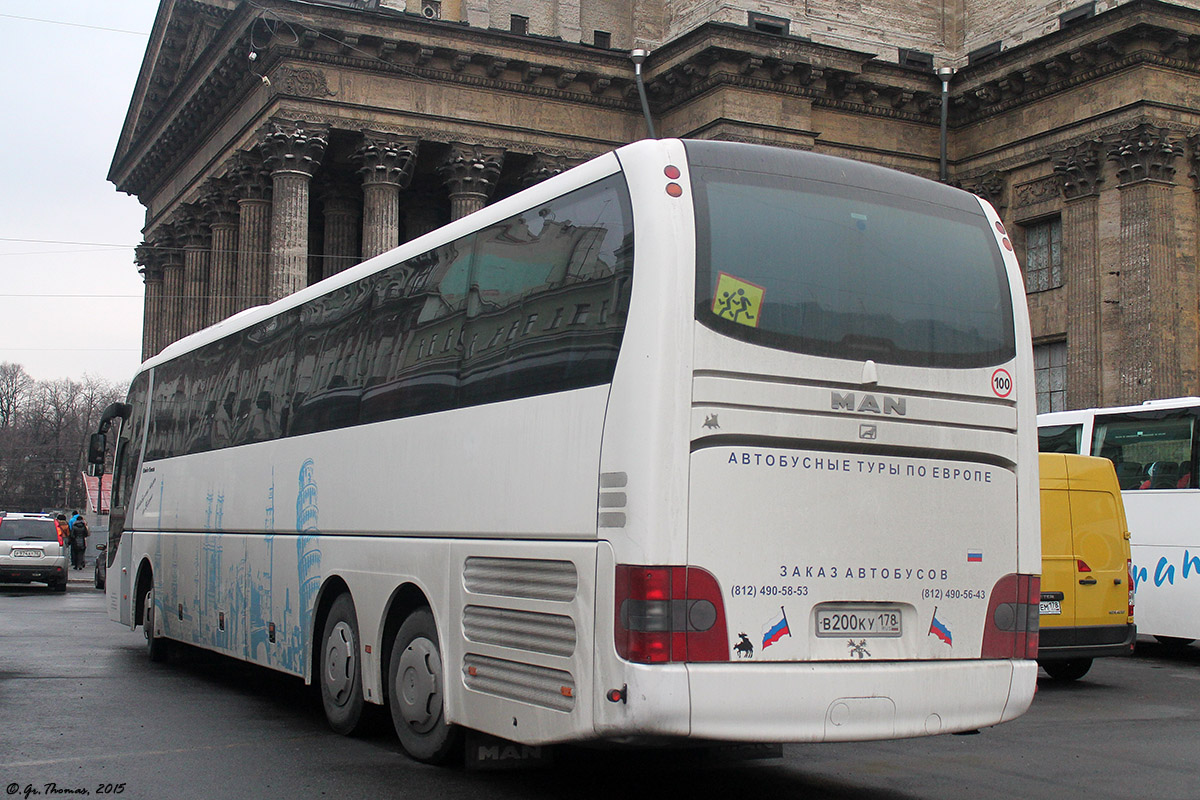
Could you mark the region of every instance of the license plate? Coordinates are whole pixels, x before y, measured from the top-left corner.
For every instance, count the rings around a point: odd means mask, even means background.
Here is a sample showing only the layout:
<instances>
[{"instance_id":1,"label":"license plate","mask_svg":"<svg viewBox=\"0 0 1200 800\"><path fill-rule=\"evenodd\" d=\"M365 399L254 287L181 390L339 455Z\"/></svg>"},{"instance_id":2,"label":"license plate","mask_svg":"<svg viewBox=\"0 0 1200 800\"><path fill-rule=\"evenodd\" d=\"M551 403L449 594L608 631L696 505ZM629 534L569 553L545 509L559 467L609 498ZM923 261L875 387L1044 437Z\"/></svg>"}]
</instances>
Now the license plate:
<instances>
[{"instance_id":1,"label":"license plate","mask_svg":"<svg viewBox=\"0 0 1200 800\"><path fill-rule=\"evenodd\" d=\"M1040 615L1061 615L1061 601L1054 600L1052 601L1040 601L1039 606L1039 611Z\"/></svg>"},{"instance_id":2,"label":"license plate","mask_svg":"<svg viewBox=\"0 0 1200 800\"><path fill-rule=\"evenodd\" d=\"M43 551L38 549L18 548L14 548L11 552L11 556L19 558L39 558L43 556Z\"/></svg>"},{"instance_id":3,"label":"license plate","mask_svg":"<svg viewBox=\"0 0 1200 800\"><path fill-rule=\"evenodd\" d=\"M816 633L818 637L831 638L849 636L864 638L879 637L895 638L902 636L901 625L902 615L899 606L871 606L869 607L844 607L820 608L816 610Z\"/></svg>"}]
</instances>

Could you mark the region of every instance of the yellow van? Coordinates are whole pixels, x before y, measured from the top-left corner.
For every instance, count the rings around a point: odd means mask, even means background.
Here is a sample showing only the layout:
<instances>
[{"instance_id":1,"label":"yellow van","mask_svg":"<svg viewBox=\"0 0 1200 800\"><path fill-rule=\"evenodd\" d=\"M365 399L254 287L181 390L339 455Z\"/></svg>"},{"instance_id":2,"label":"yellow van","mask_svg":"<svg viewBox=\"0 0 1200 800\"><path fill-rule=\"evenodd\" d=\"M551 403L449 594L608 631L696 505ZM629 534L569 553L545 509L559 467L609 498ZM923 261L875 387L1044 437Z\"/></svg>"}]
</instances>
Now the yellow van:
<instances>
[{"instance_id":1,"label":"yellow van","mask_svg":"<svg viewBox=\"0 0 1200 800\"><path fill-rule=\"evenodd\" d=\"M1088 672L1095 657L1132 654L1136 636L1129 535L1117 477L1112 462L1105 458L1044 452L1039 456L1043 562L1041 582L1039 664L1054 680L1076 680Z\"/></svg>"}]
</instances>

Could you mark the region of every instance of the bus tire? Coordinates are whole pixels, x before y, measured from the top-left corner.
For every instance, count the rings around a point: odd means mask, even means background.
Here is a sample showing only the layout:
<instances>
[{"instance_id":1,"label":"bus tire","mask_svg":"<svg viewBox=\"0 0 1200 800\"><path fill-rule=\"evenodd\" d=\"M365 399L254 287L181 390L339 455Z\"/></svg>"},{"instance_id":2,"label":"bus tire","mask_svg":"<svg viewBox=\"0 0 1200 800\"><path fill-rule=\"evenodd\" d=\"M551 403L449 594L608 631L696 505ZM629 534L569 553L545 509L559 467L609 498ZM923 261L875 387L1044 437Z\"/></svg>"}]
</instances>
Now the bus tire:
<instances>
[{"instance_id":1,"label":"bus tire","mask_svg":"<svg viewBox=\"0 0 1200 800\"><path fill-rule=\"evenodd\" d=\"M352 735L360 726L364 707L359 636L355 608L349 593L342 593L335 599L325 620L321 641L320 672L320 688L323 707L328 723L335 732L344 735Z\"/></svg>"},{"instance_id":2,"label":"bus tire","mask_svg":"<svg viewBox=\"0 0 1200 800\"><path fill-rule=\"evenodd\" d=\"M394 727L403 749L412 759L431 764L445 764L455 752L461 740L461 729L445 721L444 670L439 648L437 630L431 611L427 608L420 608L409 615L399 629L393 642L389 659L388 686L389 704Z\"/></svg>"},{"instance_id":3,"label":"bus tire","mask_svg":"<svg viewBox=\"0 0 1200 800\"><path fill-rule=\"evenodd\" d=\"M147 654L150 661L158 663L166 661L168 653L168 643L165 638L157 636L154 629L155 601L155 594L152 584L142 596L143 614L143 630L147 645Z\"/></svg>"},{"instance_id":4,"label":"bus tire","mask_svg":"<svg viewBox=\"0 0 1200 800\"><path fill-rule=\"evenodd\" d=\"M1058 681L1073 681L1082 678L1091 668L1094 659L1088 658L1074 658L1072 659L1049 661L1041 665L1052 678Z\"/></svg>"}]
</instances>

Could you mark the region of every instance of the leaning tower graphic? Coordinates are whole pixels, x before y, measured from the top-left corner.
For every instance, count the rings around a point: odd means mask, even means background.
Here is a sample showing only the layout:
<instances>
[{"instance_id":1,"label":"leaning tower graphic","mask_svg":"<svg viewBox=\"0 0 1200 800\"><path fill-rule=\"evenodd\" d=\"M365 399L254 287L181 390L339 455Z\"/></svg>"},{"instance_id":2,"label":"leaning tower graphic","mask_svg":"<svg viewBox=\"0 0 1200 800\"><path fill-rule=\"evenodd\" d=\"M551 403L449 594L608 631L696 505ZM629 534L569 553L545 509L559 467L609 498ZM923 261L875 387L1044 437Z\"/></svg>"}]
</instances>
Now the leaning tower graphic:
<instances>
[{"instance_id":1,"label":"leaning tower graphic","mask_svg":"<svg viewBox=\"0 0 1200 800\"><path fill-rule=\"evenodd\" d=\"M313 610L321 579L320 572L321 552L319 548L318 509L318 493L313 459L308 459L302 465L299 472L299 483L296 520L299 584L299 604L300 652L296 654L295 668L299 668L310 651L309 631Z\"/></svg>"}]
</instances>

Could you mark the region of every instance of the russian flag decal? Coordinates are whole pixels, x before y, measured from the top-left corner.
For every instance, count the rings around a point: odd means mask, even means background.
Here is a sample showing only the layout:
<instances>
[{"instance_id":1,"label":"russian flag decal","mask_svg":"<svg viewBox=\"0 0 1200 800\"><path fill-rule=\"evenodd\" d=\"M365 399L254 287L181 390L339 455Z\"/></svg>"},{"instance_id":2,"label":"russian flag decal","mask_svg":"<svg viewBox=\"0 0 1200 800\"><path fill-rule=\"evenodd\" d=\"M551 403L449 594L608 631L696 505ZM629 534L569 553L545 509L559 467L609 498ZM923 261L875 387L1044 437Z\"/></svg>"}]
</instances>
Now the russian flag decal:
<instances>
[{"instance_id":1,"label":"russian flag decal","mask_svg":"<svg viewBox=\"0 0 1200 800\"><path fill-rule=\"evenodd\" d=\"M936 614L937 607L935 607L929 631L929 635L933 635L946 644L952 646L952 635L950 629L943 623L937 619Z\"/></svg>"},{"instance_id":2,"label":"russian flag decal","mask_svg":"<svg viewBox=\"0 0 1200 800\"><path fill-rule=\"evenodd\" d=\"M774 619L763 627L763 632L762 647L763 649L779 641L785 634L790 637L791 634L783 607L781 605L781 615L779 619Z\"/></svg>"},{"instance_id":3,"label":"russian flag decal","mask_svg":"<svg viewBox=\"0 0 1200 800\"><path fill-rule=\"evenodd\" d=\"M967 563L982 563L983 559L983 555L982 551L967 551Z\"/></svg>"}]
</instances>

